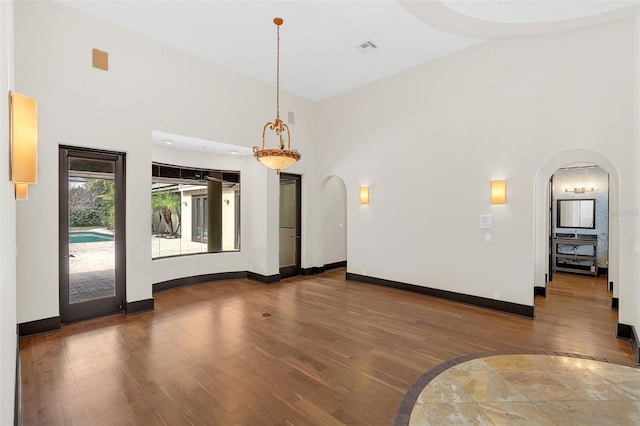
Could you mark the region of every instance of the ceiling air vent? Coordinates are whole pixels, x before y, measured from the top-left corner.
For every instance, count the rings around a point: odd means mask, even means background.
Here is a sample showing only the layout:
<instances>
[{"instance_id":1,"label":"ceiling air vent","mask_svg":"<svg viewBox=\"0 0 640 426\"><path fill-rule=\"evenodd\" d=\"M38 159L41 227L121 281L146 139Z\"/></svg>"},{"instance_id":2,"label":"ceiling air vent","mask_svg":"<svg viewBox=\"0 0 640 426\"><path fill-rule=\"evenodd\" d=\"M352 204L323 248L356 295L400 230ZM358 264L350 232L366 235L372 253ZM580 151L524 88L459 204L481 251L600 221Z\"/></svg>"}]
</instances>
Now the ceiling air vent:
<instances>
[{"instance_id":1,"label":"ceiling air vent","mask_svg":"<svg viewBox=\"0 0 640 426\"><path fill-rule=\"evenodd\" d=\"M367 53L373 50L377 49L377 47L373 42L369 41L357 45L357 49L359 50L363 53Z\"/></svg>"}]
</instances>

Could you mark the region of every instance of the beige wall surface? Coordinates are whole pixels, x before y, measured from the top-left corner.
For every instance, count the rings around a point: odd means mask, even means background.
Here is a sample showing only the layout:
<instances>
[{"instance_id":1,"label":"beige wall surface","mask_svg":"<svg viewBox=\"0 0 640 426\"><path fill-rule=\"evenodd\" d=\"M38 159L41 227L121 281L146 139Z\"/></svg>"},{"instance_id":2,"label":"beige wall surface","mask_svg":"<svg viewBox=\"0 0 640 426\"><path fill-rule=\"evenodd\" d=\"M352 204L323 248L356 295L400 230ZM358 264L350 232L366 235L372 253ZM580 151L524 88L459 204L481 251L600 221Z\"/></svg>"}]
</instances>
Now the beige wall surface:
<instances>
[{"instance_id":1,"label":"beige wall surface","mask_svg":"<svg viewBox=\"0 0 640 426\"><path fill-rule=\"evenodd\" d=\"M9 114L8 107L9 91L14 89L13 32L13 6L11 2L1 1L0 6L0 96L3 100L0 104L0 135L0 200L0 359L0 424L13 425L16 364L16 263L16 215L14 195L14 185L6 178L10 175L9 170Z\"/></svg>"}]
</instances>

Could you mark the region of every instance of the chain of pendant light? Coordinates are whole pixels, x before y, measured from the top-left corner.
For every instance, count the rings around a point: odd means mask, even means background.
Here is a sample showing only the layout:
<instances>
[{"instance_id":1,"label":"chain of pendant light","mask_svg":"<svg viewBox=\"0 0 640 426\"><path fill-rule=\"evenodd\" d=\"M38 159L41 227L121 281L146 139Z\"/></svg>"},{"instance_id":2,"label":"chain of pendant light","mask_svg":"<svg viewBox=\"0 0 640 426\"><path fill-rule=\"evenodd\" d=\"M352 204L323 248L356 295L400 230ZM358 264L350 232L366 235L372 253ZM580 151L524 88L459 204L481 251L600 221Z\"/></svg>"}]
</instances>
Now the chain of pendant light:
<instances>
[{"instance_id":1,"label":"chain of pendant light","mask_svg":"<svg viewBox=\"0 0 640 426\"><path fill-rule=\"evenodd\" d=\"M277 111L277 115L276 119L279 120L279 91L280 85L279 87L280 73L280 27L282 22L276 22L277 17L274 21L277 27L277 56L276 79L276 97Z\"/></svg>"}]
</instances>

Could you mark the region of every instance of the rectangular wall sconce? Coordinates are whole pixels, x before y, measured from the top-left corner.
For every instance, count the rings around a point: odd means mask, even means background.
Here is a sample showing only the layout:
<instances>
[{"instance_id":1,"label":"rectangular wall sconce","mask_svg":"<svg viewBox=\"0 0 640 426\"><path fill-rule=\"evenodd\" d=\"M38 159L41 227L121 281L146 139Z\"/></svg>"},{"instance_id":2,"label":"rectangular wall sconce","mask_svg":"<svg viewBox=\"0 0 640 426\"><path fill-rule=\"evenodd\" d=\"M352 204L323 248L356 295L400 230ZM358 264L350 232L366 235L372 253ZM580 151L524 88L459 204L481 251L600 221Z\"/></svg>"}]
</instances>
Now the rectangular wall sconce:
<instances>
[{"instance_id":1,"label":"rectangular wall sconce","mask_svg":"<svg viewBox=\"0 0 640 426\"><path fill-rule=\"evenodd\" d=\"M10 164L11 170L11 179L16 185L16 199L25 199L28 192L27 184L37 184L37 153L38 135L37 100L15 92L11 92L10 97L10 130L11 160Z\"/></svg>"},{"instance_id":2,"label":"rectangular wall sconce","mask_svg":"<svg viewBox=\"0 0 640 426\"><path fill-rule=\"evenodd\" d=\"M369 187L367 186L361 186L360 189L360 204L363 205L368 205L369 203Z\"/></svg>"},{"instance_id":3,"label":"rectangular wall sconce","mask_svg":"<svg viewBox=\"0 0 640 426\"><path fill-rule=\"evenodd\" d=\"M491 180L491 204L506 204L506 180Z\"/></svg>"}]
</instances>

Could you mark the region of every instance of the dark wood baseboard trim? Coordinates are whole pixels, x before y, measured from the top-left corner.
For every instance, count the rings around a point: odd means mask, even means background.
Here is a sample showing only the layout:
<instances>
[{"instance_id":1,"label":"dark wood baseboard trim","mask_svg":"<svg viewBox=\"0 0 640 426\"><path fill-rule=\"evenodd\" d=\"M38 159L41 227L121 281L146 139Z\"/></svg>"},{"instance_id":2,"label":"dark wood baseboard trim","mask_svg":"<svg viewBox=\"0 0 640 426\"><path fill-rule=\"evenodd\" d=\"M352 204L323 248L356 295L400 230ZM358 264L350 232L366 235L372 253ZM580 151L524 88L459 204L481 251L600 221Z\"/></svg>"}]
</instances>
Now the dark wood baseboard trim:
<instances>
[{"instance_id":1,"label":"dark wood baseboard trim","mask_svg":"<svg viewBox=\"0 0 640 426\"><path fill-rule=\"evenodd\" d=\"M634 326L620 323L618 323L616 337L621 339L630 340L632 351L636 365L640 365L640 341L637 334Z\"/></svg>"},{"instance_id":2,"label":"dark wood baseboard trim","mask_svg":"<svg viewBox=\"0 0 640 426\"><path fill-rule=\"evenodd\" d=\"M541 297L546 298L546 287L539 286L535 286L534 289L534 297Z\"/></svg>"},{"instance_id":3,"label":"dark wood baseboard trim","mask_svg":"<svg viewBox=\"0 0 640 426\"><path fill-rule=\"evenodd\" d=\"M335 269L348 266L347 265L347 261L345 259L344 261L340 261L327 264L324 265L323 270L326 271L333 269Z\"/></svg>"},{"instance_id":4,"label":"dark wood baseboard trim","mask_svg":"<svg viewBox=\"0 0 640 426\"><path fill-rule=\"evenodd\" d=\"M18 324L18 336L23 337L30 336L40 334L61 330L61 318L58 316L55 317L47 318L28 322L24 323Z\"/></svg>"},{"instance_id":5,"label":"dark wood baseboard trim","mask_svg":"<svg viewBox=\"0 0 640 426\"><path fill-rule=\"evenodd\" d=\"M616 337L619 338L631 340L632 331L632 327L633 326L625 324L619 323L617 324L617 328Z\"/></svg>"},{"instance_id":6,"label":"dark wood baseboard trim","mask_svg":"<svg viewBox=\"0 0 640 426\"><path fill-rule=\"evenodd\" d=\"M323 267L311 267L309 268L302 268L301 271L301 275L306 276L312 275L316 275L321 273L325 271Z\"/></svg>"},{"instance_id":7,"label":"dark wood baseboard trim","mask_svg":"<svg viewBox=\"0 0 640 426\"><path fill-rule=\"evenodd\" d=\"M608 291L613 291L614 286L614 282L612 281L611 280L608 284Z\"/></svg>"},{"instance_id":8,"label":"dark wood baseboard trim","mask_svg":"<svg viewBox=\"0 0 640 426\"><path fill-rule=\"evenodd\" d=\"M18 426L22 425L21 406L21 374L20 353L19 346L18 327L16 327L16 362L15 383L14 406L14 426Z\"/></svg>"},{"instance_id":9,"label":"dark wood baseboard trim","mask_svg":"<svg viewBox=\"0 0 640 426\"><path fill-rule=\"evenodd\" d=\"M154 310L154 300L155 299L152 298L143 300L131 302L127 302L126 307L126 314L129 315L145 312L152 311Z\"/></svg>"},{"instance_id":10,"label":"dark wood baseboard trim","mask_svg":"<svg viewBox=\"0 0 640 426\"><path fill-rule=\"evenodd\" d=\"M246 278L247 278L264 283L269 284L277 282L281 281L281 277L280 273L272 275L268 276L263 275L252 272L247 272Z\"/></svg>"},{"instance_id":11,"label":"dark wood baseboard trim","mask_svg":"<svg viewBox=\"0 0 640 426\"><path fill-rule=\"evenodd\" d=\"M614 310L618 310L619 306L619 298L612 297L611 302L611 309Z\"/></svg>"},{"instance_id":12,"label":"dark wood baseboard trim","mask_svg":"<svg viewBox=\"0 0 640 426\"><path fill-rule=\"evenodd\" d=\"M460 293L426 287L362 275L347 272L346 277L347 280L355 281L387 287L399 289L457 302L487 308L512 314L529 318L535 318L535 306L524 305Z\"/></svg>"},{"instance_id":13,"label":"dark wood baseboard trim","mask_svg":"<svg viewBox=\"0 0 640 426\"><path fill-rule=\"evenodd\" d=\"M318 267L304 268L301 270L301 274L305 276L309 275L313 275L320 274L326 271L347 266L347 260L341 261L328 264L323 265L325 266Z\"/></svg>"},{"instance_id":14,"label":"dark wood baseboard trim","mask_svg":"<svg viewBox=\"0 0 640 426\"><path fill-rule=\"evenodd\" d=\"M152 293L168 290L174 288L197 284L205 282L233 279L242 279L247 278L248 274L246 271L239 271L237 272L230 272L207 274L186 277L169 280L153 284L152 289Z\"/></svg>"},{"instance_id":15,"label":"dark wood baseboard trim","mask_svg":"<svg viewBox=\"0 0 640 426\"><path fill-rule=\"evenodd\" d=\"M631 326L632 331L631 336L631 343L636 365L640 365L640 341L637 334L634 326Z\"/></svg>"}]
</instances>

